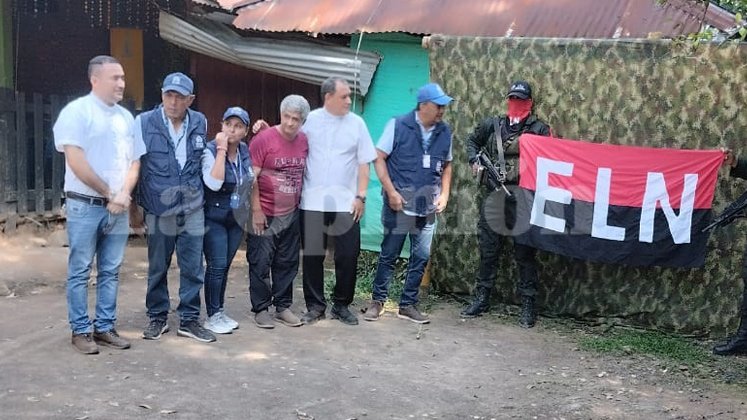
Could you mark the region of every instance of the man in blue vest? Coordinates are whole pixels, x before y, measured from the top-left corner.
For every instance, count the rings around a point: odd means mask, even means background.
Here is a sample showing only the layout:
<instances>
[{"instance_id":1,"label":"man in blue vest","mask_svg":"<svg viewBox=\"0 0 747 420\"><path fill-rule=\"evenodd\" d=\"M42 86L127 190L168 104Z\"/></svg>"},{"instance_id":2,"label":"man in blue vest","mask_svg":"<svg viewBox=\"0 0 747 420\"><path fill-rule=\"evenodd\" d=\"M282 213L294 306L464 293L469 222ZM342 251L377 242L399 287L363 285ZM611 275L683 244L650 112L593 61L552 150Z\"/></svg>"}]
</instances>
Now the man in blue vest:
<instances>
[{"instance_id":1,"label":"man in blue vest","mask_svg":"<svg viewBox=\"0 0 747 420\"><path fill-rule=\"evenodd\" d=\"M385 231L373 286L372 300L364 315L366 321L377 321L383 312L383 305L386 299L396 260L408 235L411 243L409 261L404 288L400 299L398 317L422 324L429 323L429 318L417 309L419 286L429 257L435 222L435 215L446 208L449 196L452 170L452 140L450 128L442 121L445 108L452 100L437 83L429 83L418 89L416 109L389 121L377 145L378 158L375 162L375 169L383 188L382 223Z\"/></svg>"},{"instance_id":2,"label":"man in blue vest","mask_svg":"<svg viewBox=\"0 0 747 420\"><path fill-rule=\"evenodd\" d=\"M189 337L202 342L214 342L216 337L199 323L200 305L200 293L204 280L202 255L204 224L203 201L203 188L201 176L201 158L206 145L207 122L203 114L189 109L195 97L193 93L193 81L187 76L179 72L166 75L162 89L162 103L153 110L140 114L135 121L136 136L141 136L148 152L141 158L141 168L137 202L144 208L148 237L148 281L146 297L147 312L150 322L143 334L143 339L156 340L169 330L167 319L170 304L167 283L167 273L175 249L180 273L179 302L177 309L180 319L177 335Z\"/></svg>"}]
</instances>

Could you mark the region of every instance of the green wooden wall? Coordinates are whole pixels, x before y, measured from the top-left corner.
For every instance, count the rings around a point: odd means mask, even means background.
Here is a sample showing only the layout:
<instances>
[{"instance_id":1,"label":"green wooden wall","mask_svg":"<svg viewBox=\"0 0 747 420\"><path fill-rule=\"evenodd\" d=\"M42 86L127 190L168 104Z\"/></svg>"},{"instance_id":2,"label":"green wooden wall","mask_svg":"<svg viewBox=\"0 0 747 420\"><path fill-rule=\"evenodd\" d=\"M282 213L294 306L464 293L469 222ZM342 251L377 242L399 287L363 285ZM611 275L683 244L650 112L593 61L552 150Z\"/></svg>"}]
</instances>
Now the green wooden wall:
<instances>
[{"instance_id":1,"label":"green wooden wall","mask_svg":"<svg viewBox=\"0 0 747 420\"><path fill-rule=\"evenodd\" d=\"M355 104L355 111L364 118L375 144L389 118L411 111L416 105L415 95L418 88L429 81L429 63L428 50L421 48L421 37L397 33L389 33L371 34L365 33L351 37L351 48L356 49L360 40L360 50L376 52L381 55L382 59L376 72L370 89L363 101L357 100ZM363 249L378 251L380 249L381 235L380 211L381 207L380 184L372 167L366 211L361 224L361 244Z\"/></svg>"},{"instance_id":2,"label":"green wooden wall","mask_svg":"<svg viewBox=\"0 0 747 420\"><path fill-rule=\"evenodd\" d=\"M13 63L12 40L12 27L11 0L0 0L0 88L6 88L13 89Z\"/></svg>"}]
</instances>

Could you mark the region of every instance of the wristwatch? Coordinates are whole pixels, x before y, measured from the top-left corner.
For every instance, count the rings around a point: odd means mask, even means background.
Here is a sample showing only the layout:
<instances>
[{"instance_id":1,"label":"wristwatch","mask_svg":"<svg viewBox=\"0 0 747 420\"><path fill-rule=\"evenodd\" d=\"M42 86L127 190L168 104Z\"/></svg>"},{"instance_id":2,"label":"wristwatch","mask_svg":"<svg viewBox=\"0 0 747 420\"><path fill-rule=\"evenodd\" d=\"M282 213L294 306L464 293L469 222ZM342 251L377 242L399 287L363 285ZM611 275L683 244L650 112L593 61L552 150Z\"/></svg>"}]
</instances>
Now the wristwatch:
<instances>
[{"instance_id":1,"label":"wristwatch","mask_svg":"<svg viewBox=\"0 0 747 420\"><path fill-rule=\"evenodd\" d=\"M361 200L360 201L365 204L366 202L366 198L365 196L357 195L356 194L355 199Z\"/></svg>"}]
</instances>

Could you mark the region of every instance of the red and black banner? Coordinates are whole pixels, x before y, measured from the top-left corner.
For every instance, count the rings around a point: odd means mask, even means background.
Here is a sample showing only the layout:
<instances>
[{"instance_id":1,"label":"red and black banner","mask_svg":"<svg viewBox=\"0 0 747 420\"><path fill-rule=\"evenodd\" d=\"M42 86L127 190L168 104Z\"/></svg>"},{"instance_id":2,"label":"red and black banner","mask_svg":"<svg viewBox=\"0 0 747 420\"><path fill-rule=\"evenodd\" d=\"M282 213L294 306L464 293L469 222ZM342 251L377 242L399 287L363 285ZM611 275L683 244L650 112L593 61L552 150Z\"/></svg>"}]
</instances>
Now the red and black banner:
<instances>
[{"instance_id":1,"label":"red and black banner","mask_svg":"<svg viewBox=\"0 0 747 420\"><path fill-rule=\"evenodd\" d=\"M517 222L513 232L516 242L571 257L609 263L693 268L704 266L708 234L700 232L712 219L711 205L719 168L723 160L723 153L719 151L661 149L592 143L523 134L520 140L520 183L517 192Z\"/></svg>"}]
</instances>

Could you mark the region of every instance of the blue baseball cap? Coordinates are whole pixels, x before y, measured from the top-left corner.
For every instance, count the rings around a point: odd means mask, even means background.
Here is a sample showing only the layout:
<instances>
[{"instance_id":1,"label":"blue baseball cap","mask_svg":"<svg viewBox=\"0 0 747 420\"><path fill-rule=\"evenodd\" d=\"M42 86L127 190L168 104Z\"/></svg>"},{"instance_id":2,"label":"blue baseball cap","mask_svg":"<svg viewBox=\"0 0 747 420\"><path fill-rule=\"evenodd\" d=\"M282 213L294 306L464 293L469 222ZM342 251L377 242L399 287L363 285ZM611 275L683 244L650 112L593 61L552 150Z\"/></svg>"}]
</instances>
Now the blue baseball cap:
<instances>
[{"instance_id":1,"label":"blue baseball cap","mask_svg":"<svg viewBox=\"0 0 747 420\"><path fill-rule=\"evenodd\" d=\"M249 126L250 118L248 112L242 108L237 106L233 106L235 107L230 107L224 112L222 120L225 121L232 117L236 117L240 119L246 126Z\"/></svg>"},{"instance_id":2,"label":"blue baseball cap","mask_svg":"<svg viewBox=\"0 0 747 420\"><path fill-rule=\"evenodd\" d=\"M170 74L166 76L163 83L162 92L174 91L182 95L187 96L192 95L194 86L192 79L186 75L180 72L176 72Z\"/></svg>"},{"instance_id":3,"label":"blue baseball cap","mask_svg":"<svg viewBox=\"0 0 747 420\"><path fill-rule=\"evenodd\" d=\"M446 94L445 93L442 88L436 83L429 83L419 88L417 95L417 103L432 102L438 105L443 106L448 104L454 99Z\"/></svg>"}]
</instances>

